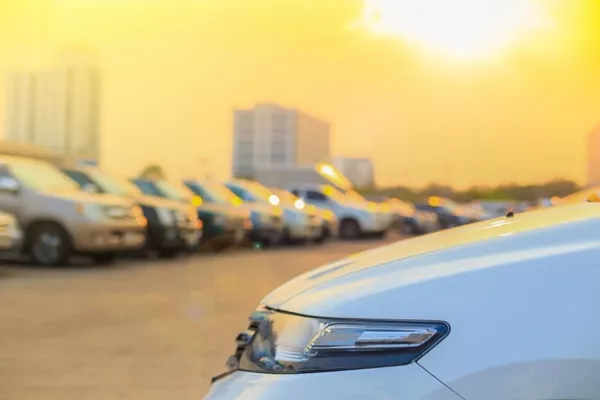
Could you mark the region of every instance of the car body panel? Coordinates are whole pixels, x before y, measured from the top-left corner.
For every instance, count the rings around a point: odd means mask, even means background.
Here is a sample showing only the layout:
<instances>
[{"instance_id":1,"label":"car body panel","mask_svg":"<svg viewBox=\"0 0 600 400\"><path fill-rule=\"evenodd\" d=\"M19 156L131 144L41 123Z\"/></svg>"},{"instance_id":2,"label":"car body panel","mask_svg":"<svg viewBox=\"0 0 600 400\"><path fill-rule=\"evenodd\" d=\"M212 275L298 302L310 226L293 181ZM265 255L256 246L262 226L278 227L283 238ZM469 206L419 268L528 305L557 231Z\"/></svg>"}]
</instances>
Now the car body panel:
<instances>
[{"instance_id":1,"label":"car body panel","mask_svg":"<svg viewBox=\"0 0 600 400\"><path fill-rule=\"evenodd\" d=\"M272 400L341 399L356 400L371 399L394 400L406 399L415 400L459 400L460 398L423 369L416 364L408 366L367 370L293 375L274 375L243 372L239 371L216 382L205 399L210 400ZM390 385L391 381L399 384ZM406 382L411 384L402 384Z\"/></svg>"},{"instance_id":2,"label":"car body panel","mask_svg":"<svg viewBox=\"0 0 600 400\"><path fill-rule=\"evenodd\" d=\"M358 254L309 272L281 286L265 298L262 303L270 307L298 314L323 317L386 320L441 320L450 323L451 332L436 348L419 360L419 364L462 397L468 399L534 399L599 398L600 392L597 376L600 372L600 348L597 344L598 314L597 286L600 279L600 204L587 203L543 209L506 218L499 218L400 242Z\"/></svg>"}]
</instances>

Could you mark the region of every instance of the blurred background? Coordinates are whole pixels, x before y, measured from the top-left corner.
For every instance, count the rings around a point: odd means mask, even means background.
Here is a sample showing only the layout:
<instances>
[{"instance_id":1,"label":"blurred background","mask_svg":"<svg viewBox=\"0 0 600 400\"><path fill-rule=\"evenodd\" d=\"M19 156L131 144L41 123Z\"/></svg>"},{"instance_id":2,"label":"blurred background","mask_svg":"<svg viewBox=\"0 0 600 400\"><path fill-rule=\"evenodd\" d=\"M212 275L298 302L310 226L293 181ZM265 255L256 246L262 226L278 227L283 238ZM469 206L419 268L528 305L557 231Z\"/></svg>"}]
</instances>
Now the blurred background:
<instances>
[{"instance_id":1,"label":"blurred background","mask_svg":"<svg viewBox=\"0 0 600 400\"><path fill-rule=\"evenodd\" d=\"M594 0L535 0L424 2L381 0L323 0L318 2L262 0L1 0L0 5L0 121L0 132L3 139L25 141L71 153L131 176L150 164L159 164L169 175L187 175L192 168L223 180L232 174L233 109L251 109L257 104L272 104L305 112L329 125L331 157L359 157L371 160L376 185L421 188L435 182L460 189L509 183L532 184L562 178L584 185L588 180L588 137L599 119L597 106L600 95L597 17L600 5Z\"/></svg>"},{"instance_id":2,"label":"blurred background","mask_svg":"<svg viewBox=\"0 0 600 400\"><path fill-rule=\"evenodd\" d=\"M600 1L591 0L0 0L0 259L0 399L193 399L201 397L235 348L234 340L263 296L287 280L310 269L378 245L532 209L600 198Z\"/></svg>"}]
</instances>

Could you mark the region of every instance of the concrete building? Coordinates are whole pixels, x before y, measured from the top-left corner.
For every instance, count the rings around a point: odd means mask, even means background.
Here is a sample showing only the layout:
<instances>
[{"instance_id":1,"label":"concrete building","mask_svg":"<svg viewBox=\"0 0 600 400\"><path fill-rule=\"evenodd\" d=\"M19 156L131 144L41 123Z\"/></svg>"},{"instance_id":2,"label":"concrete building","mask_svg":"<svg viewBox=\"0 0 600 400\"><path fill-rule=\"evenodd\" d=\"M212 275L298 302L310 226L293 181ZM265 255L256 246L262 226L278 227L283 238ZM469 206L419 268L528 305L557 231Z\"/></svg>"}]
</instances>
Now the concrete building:
<instances>
[{"instance_id":1,"label":"concrete building","mask_svg":"<svg viewBox=\"0 0 600 400\"><path fill-rule=\"evenodd\" d=\"M21 71L9 74L6 81L6 99L5 140L13 142L29 144L87 161L97 161L99 157L99 114L100 80L99 73L92 60L86 54L68 54L61 59L58 66L47 70L26 72Z\"/></svg>"},{"instance_id":2,"label":"concrete building","mask_svg":"<svg viewBox=\"0 0 600 400\"><path fill-rule=\"evenodd\" d=\"M587 149L588 153L587 162L587 182L588 186L600 186L600 124L591 131L588 137Z\"/></svg>"},{"instance_id":3,"label":"concrete building","mask_svg":"<svg viewBox=\"0 0 600 400\"><path fill-rule=\"evenodd\" d=\"M300 110L286 108L273 104L260 104L251 109L240 109L234 111L233 154L233 176L251 176L253 170L257 168L284 167L313 164L330 160L330 124L307 114Z\"/></svg>"},{"instance_id":4,"label":"concrete building","mask_svg":"<svg viewBox=\"0 0 600 400\"><path fill-rule=\"evenodd\" d=\"M370 158L348 157L334 157L332 161L333 166L343 175L350 180L355 187L364 188L371 187L375 185L374 170L374 166Z\"/></svg>"}]
</instances>

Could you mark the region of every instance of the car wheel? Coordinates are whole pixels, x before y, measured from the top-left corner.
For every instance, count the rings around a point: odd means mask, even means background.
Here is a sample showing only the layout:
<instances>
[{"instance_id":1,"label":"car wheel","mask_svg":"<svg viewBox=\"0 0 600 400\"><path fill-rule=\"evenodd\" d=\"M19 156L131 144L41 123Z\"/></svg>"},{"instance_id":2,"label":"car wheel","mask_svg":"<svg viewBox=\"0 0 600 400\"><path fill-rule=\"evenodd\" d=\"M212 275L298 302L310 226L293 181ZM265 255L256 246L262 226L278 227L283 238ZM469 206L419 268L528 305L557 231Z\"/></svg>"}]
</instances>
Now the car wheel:
<instances>
[{"instance_id":1,"label":"car wheel","mask_svg":"<svg viewBox=\"0 0 600 400\"><path fill-rule=\"evenodd\" d=\"M27 248L29 254L37 265L44 266L53 266L66 265L71 257L72 251L72 246L70 238L64 229L58 225L53 223L42 223L31 226L28 236L28 243Z\"/></svg>"},{"instance_id":2,"label":"car wheel","mask_svg":"<svg viewBox=\"0 0 600 400\"><path fill-rule=\"evenodd\" d=\"M316 244L322 244L326 241L329 236L328 230L327 228L323 228L321 231L321 233L312 241Z\"/></svg>"},{"instance_id":3,"label":"car wheel","mask_svg":"<svg viewBox=\"0 0 600 400\"><path fill-rule=\"evenodd\" d=\"M344 239L357 239L362 236L362 232L356 220L350 219L346 219L341 222L340 227L340 236Z\"/></svg>"},{"instance_id":4,"label":"car wheel","mask_svg":"<svg viewBox=\"0 0 600 400\"><path fill-rule=\"evenodd\" d=\"M416 234L416 230L413 224L409 223L404 223L402 226L402 233L406 235L412 235Z\"/></svg>"},{"instance_id":5,"label":"car wheel","mask_svg":"<svg viewBox=\"0 0 600 400\"><path fill-rule=\"evenodd\" d=\"M95 254L91 256L92 260L97 264L109 264L113 263L116 259L117 258L117 254L111 253L103 253L101 254Z\"/></svg>"}]
</instances>

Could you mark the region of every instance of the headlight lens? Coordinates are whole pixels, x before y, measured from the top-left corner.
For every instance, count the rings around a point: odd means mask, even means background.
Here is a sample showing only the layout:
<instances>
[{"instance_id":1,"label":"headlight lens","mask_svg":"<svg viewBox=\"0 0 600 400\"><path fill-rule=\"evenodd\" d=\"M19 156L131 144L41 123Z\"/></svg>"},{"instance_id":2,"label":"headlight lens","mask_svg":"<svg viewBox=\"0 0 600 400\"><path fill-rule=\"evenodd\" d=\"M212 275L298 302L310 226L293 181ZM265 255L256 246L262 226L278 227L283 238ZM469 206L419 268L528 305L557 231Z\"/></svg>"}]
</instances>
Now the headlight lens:
<instances>
[{"instance_id":1,"label":"headlight lens","mask_svg":"<svg viewBox=\"0 0 600 400\"><path fill-rule=\"evenodd\" d=\"M89 203L81 204L81 208L85 217L90 220L98 221L106 218L107 216L102 205L98 204Z\"/></svg>"},{"instance_id":2,"label":"headlight lens","mask_svg":"<svg viewBox=\"0 0 600 400\"><path fill-rule=\"evenodd\" d=\"M289 374L375 368L405 365L416 361L445 337L449 332L449 325L443 322L401 322L345 320L333 320L307 317L272 311L266 311L258 324L256 331L248 340L248 344L241 355L239 369L246 371L279 374Z\"/></svg>"}]
</instances>

